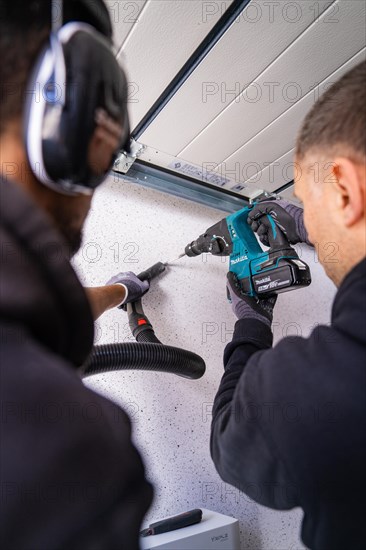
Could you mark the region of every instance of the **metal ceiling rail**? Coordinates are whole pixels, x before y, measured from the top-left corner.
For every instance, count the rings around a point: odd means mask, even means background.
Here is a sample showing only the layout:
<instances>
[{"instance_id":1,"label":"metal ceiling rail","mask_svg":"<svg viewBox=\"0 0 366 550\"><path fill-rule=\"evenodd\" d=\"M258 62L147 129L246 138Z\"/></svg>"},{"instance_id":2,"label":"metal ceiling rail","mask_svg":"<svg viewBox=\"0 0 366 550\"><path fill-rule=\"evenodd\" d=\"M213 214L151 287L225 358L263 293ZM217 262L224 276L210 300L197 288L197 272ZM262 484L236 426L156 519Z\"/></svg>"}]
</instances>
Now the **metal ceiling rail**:
<instances>
[{"instance_id":1,"label":"metal ceiling rail","mask_svg":"<svg viewBox=\"0 0 366 550\"><path fill-rule=\"evenodd\" d=\"M144 161L137 160L125 175L115 171L113 176L134 183L163 192L220 210L227 212L234 212L249 204L248 200L235 194L220 188L217 189L201 181L197 181L185 176L160 167L156 167L143 162Z\"/></svg>"},{"instance_id":2,"label":"metal ceiling rail","mask_svg":"<svg viewBox=\"0 0 366 550\"><path fill-rule=\"evenodd\" d=\"M291 181L285 184L274 191L272 192L275 194L282 194L280 193L286 190L293 185L294 185L294 180L291 180Z\"/></svg>"}]
</instances>

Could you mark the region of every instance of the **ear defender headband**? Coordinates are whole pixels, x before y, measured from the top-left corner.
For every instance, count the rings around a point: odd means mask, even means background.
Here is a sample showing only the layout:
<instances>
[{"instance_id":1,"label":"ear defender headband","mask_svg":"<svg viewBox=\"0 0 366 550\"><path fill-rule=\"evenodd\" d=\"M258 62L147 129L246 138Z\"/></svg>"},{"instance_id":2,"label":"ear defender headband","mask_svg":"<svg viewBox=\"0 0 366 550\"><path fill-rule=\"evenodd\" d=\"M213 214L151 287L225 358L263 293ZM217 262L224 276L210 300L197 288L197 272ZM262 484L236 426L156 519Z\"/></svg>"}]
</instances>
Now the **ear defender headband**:
<instances>
[{"instance_id":1,"label":"ear defender headband","mask_svg":"<svg viewBox=\"0 0 366 550\"><path fill-rule=\"evenodd\" d=\"M31 169L39 181L58 192L71 195L80 193L91 194L96 187L102 183L108 174L118 153L124 149L129 150L129 122L127 108L127 80L112 51L110 43L102 34L86 23L70 22L60 28L53 24L50 40L38 59L31 76L24 118L24 129L26 149ZM60 21L61 1L57 6ZM103 154L103 160L96 160Z\"/></svg>"}]
</instances>

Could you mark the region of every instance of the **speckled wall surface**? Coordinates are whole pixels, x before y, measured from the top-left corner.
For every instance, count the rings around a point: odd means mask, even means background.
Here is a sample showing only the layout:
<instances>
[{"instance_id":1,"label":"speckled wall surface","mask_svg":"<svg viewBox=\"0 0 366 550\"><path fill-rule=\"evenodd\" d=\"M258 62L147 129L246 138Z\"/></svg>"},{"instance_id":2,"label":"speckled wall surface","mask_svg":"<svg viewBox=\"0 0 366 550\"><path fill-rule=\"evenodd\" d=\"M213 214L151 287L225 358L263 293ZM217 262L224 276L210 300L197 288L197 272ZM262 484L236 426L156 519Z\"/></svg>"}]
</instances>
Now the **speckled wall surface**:
<instances>
[{"instance_id":1,"label":"speckled wall surface","mask_svg":"<svg viewBox=\"0 0 366 550\"><path fill-rule=\"evenodd\" d=\"M86 382L90 387L115 401L129 411L134 427L133 438L144 457L148 476L155 486L155 500L145 520L152 521L201 506L237 517L240 521L242 549L303 549L299 536L301 511L277 512L264 508L221 480L216 473L209 454L210 410L223 371L222 354L234 325L234 317L226 300L225 283L227 264L217 257L183 259L156 283L144 299L145 311L155 326L156 332L164 343L189 349L201 355L206 360L207 372L200 381L191 381L168 374L127 371L96 376ZM102 285L115 272L130 270L138 272L159 261L164 261L177 257L186 244L223 216L221 212L134 185L112 176L97 193L86 225L83 248L75 259L75 266L85 284L89 286ZM287 334L308 334L315 323L329 323L331 305L335 290L318 263L314 261L314 251L304 245L300 250L301 255L311 266L313 278L311 287L280 296L275 309L274 324L276 341ZM98 320L96 328L96 343L106 343L131 339L125 313L114 309Z\"/></svg>"}]
</instances>

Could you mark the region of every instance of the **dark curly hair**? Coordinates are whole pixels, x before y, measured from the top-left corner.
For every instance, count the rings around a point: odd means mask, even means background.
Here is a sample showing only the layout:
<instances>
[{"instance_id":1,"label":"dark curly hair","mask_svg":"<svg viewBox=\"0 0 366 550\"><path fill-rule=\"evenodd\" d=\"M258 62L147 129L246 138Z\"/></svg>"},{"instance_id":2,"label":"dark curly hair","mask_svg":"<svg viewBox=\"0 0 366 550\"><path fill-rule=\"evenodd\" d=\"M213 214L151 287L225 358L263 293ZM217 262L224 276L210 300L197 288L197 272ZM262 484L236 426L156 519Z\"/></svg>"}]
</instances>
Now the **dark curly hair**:
<instances>
[{"instance_id":1,"label":"dark curly hair","mask_svg":"<svg viewBox=\"0 0 366 550\"><path fill-rule=\"evenodd\" d=\"M0 133L4 132L8 123L21 117L29 74L40 52L48 39L51 27L52 0L47 0L0 0ZM63 23L75 20L89 23L111 40L112 36L112 29L110 17L107 8L102 0L63 0Z\"/></svg>"}]
</instances>

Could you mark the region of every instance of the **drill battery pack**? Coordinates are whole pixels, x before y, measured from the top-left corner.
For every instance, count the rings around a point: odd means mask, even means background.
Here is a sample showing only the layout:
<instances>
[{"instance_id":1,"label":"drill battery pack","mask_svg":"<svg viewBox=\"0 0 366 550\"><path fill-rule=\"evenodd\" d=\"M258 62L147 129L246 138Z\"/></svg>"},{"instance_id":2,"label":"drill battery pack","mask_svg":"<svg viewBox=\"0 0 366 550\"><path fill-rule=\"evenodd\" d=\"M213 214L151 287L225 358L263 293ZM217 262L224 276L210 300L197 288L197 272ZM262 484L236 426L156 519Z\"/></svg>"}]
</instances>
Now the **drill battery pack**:
<instances>
[{"instance_id":1,"label":"drill battery pack","mask_svg":"<svg viewBox=\"0 0 366 550\"><path fill-rule=\"evenodd\" d=\"M311 281L310 271L307 265L297 258L287 259L281 259L278 266L267 272L259 273L252 276L252 283L255 294L260 295L267 295L276 294L294 289L294 287L300 288L310 285Z\"/></svg>"}]
</instances>

